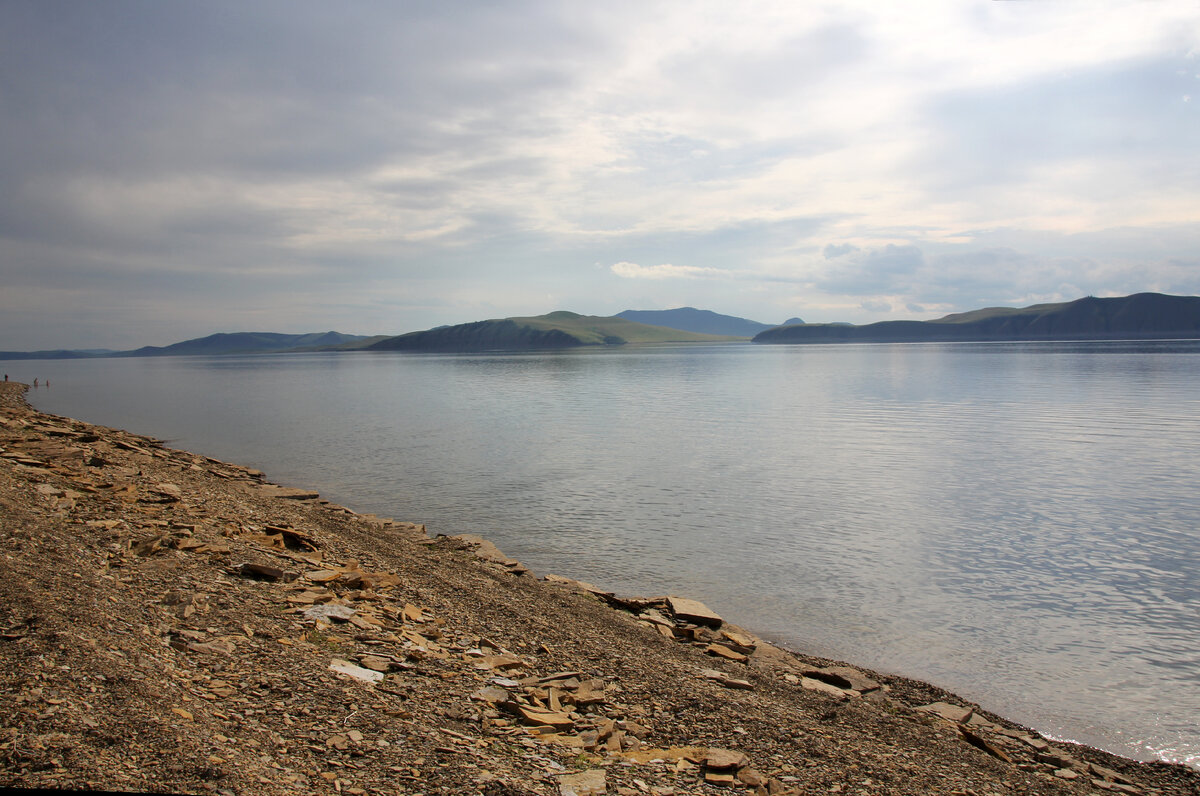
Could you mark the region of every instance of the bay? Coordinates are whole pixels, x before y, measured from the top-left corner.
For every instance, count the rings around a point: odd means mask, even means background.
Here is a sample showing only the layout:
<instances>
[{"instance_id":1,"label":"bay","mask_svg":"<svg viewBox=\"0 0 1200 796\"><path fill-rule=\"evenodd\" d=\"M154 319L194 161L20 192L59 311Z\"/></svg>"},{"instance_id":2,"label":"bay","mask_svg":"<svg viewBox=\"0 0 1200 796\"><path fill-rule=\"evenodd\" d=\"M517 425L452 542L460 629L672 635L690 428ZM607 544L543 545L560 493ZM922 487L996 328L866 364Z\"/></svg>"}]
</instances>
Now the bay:
<instances>
[{"instance_id":1,"label":"bay","mask_svg":"<svg viewBox=\"0 0 1200 796\"><path fill-rule=\"evenodd\" d=\"M1200 346L1195 342L761 346L664 346L487 355L336 354L5 362L13 379L52 381L29 396L43 410L166 438L172 445L264 469L277 482L308 487L357 510L426 523L431 533L482 533L539 573L556 572L632 594L684 593L783 645L933 682L1045 733L1142 759L1158 758L1200 765L1200 494Z\"/></svg>"}]
</instances>

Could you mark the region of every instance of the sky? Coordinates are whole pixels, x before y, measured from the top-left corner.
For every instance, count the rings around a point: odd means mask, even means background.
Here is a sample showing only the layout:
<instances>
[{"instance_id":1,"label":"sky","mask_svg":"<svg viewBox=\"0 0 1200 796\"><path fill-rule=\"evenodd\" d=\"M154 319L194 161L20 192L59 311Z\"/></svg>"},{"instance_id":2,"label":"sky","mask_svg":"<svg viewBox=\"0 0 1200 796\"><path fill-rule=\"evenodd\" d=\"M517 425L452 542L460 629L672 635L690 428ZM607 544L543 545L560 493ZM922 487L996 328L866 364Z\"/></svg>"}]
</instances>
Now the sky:
<instances>
[{"instance_id":1,"label":"sky","mask_svg":"<svg viewBox=\"0 0 1200 796\"><path fill-rule=\"evenodd\" d=\"M0 350L158 346L219 331L400 333L439 325L565 310L591 315L691 306L768 323L927 319L958 311L1149 291L1200 295L1200 5L1193 0L987 0L716 2L526 0L475 2L0 0Z\"/></svg>"}]
</instances>

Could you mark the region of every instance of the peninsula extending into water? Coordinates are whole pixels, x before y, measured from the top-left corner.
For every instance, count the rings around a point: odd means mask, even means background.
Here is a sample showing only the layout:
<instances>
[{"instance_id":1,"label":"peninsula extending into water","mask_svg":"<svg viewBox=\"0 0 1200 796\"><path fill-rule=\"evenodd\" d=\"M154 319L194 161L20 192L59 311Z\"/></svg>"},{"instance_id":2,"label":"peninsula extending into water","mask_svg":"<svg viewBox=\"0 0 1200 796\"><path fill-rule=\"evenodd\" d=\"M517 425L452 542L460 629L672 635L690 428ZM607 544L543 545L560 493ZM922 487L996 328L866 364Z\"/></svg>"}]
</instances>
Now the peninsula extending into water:
<instances>
[{"instance_id":1,"label":"peninsula extending into water","mask_svg":"<svg viewBox=\"0 0 1200 796\"><path fill-rule=\"evenodd\" d=\"M1138 763L1080 746L1052 741L932 685L785 651L683 596L618 596L574 578L534 574L479 537L444 537L412 523L365 515L321 499L314 490L275 486L261 472L172 448L143 436L34 411L23 401L24 384L0 383L0 738L0 784L7 787L251 794L366 793L519 794L784 794L1193 794L1200 791L1200 771L1166 763Z\"/></svg>"}]
</instances>

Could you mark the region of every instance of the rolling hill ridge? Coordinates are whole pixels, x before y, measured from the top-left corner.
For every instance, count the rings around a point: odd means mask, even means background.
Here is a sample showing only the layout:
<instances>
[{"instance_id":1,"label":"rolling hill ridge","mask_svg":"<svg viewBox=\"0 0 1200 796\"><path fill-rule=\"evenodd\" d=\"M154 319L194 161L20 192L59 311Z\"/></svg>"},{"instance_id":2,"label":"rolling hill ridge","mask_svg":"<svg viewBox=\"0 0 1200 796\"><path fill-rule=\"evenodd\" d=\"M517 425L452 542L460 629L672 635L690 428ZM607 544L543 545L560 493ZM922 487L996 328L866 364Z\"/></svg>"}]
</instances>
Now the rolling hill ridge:
<instances>
[{"instance_id":1,"label":"rolling hill ridge","mask_svg":"<svg viewBox=\"0 0 1200 796\"><path fill-rule=\"evenodd\" d=\"M443 352L461 352L550 349L642 343L693 342L719 342L735 338L724 336L702 334L640 323L618 317L585 316L566 311L559 311L540 316L486 320L409 333L385 339L368 346L368 350L397 350Z\"/></svg>"},{"instance_id":2,"label":"rolling hill ridge","mask_svg":"<svg viewBox=\"0 0 1200 796\"><path fill-rule=\"evenodd\" d=\"M627 310L617 313L616 317L651 325L700 333L749 338L772 327L774 325L689 307L683 307L669 310ZM798 318L794 318L784 323L804 323Z\"/></svg>"},{"instance_id":3,"label":"rolling hill ridge","mask_svg":"<svg viewBox=\"0 0 1200 796\"><path fill-rule=\"evenodd\" d=\"M366 336L345 334L334 331L296 334L257 332L216 333L205 337L186 340L166 346L145 346L138 349L121 351L98 349L67 349L21 352L0 350L0 360L101 358L106 357L143 357L185 355L217 355L285 352L337 347L347 347L368 339Z\"/></svg>"},{"instance_id":4,"label":"rolling hill ridge","mask_svg":"<svg viewBox=\"0 0 1200 796\"><path fill-rule=\"evenodd\" d=\"M1087 297L1066 303L1032 305L1024 308L995 307L953 314L931 321L888 321L864 325L807 324L778 327L759 333L752 340L757 343L902 342L1145 339L1200 339L1200 297L1140 293L1118 298Z\"/></svg>"}]
</instances>

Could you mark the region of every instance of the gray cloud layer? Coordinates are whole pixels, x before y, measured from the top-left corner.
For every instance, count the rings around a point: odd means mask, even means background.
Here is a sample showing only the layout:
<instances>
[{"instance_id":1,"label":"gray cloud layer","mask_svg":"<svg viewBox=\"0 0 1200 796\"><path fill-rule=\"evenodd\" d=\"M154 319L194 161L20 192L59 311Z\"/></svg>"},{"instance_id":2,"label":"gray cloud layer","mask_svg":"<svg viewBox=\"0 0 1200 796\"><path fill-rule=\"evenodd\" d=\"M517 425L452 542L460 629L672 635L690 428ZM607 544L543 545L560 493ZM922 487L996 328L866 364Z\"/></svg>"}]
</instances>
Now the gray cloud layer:
<instances>
[{"instance_id":1,"label":"gray cloud layer","mask_svg":"<svg viewBox=\"0 0 1200 796\"><path fill-rule=\"evenodd\" d=\"M1197 76L1196 11L1187 3L1121 4L1100 21L1064 5L1007 4L966 14L954 3L930 2L927 24L866 5L804 12L669 3L573 8L550 2L477 3L51 3L11 1L0 7L0 259L0 349L87 345L131 346L232 329L398 332L444 323L565 308L594 313L689 304L759 319L867 320L1143 289L1198 293Z\"/></svg>"}]
</instances>

